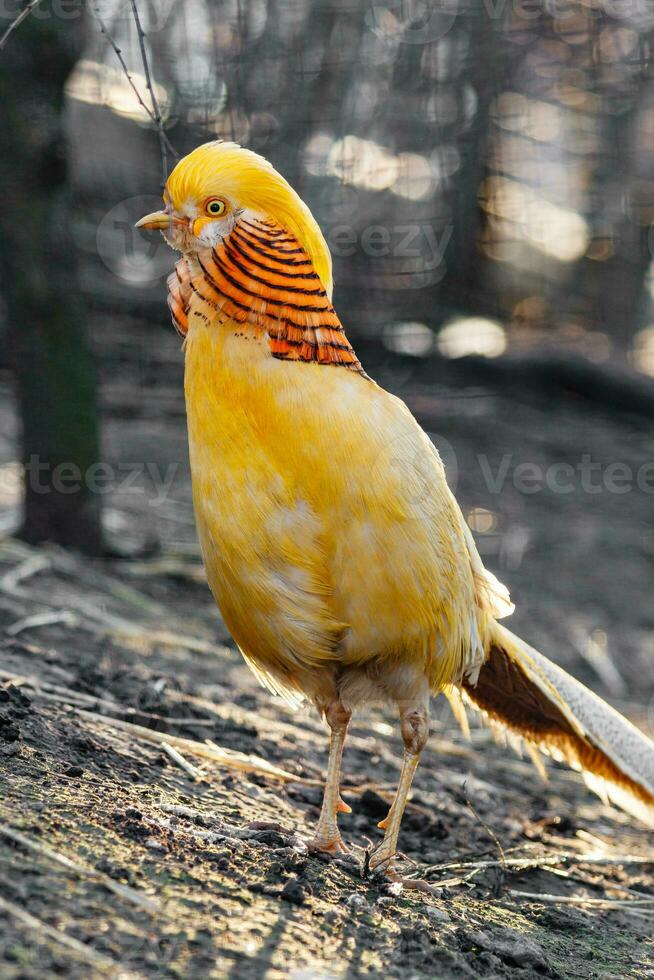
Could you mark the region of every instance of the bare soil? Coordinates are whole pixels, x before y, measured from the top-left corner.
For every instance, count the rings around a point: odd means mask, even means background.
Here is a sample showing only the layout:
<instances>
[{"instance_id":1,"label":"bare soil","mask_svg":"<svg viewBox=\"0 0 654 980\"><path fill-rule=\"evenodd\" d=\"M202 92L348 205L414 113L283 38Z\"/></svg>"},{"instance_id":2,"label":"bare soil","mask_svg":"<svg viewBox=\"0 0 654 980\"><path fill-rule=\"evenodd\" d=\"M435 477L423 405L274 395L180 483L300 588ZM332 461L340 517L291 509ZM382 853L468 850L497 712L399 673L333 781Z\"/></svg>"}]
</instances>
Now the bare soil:
<instances>
[{"instance_id":1,"label":"bare soil","mask_svg":"<svg viewBox=\"0 0 654 980\"><path fill-rule=\"evenodd\" d=\"M340 820L352 855L338 860L308 856L305 844L318 813L326 751L325 727L309 709L293 711L259 687L229 640L205 584L194 535L175 342L163 333L155 356L147 345L104 366L105 458L115 466L142 462L175 467L171 488L159 496L146 471L106 495L111 539L132 555L92 562L52 548L31 549L8 534L0 547L0 978L157 977L319 978L373 976L412 978L654 977L654 853L651 833L589 793L578 776L550 763L545 784L532 764L475 727L468 742L440 700L434 703L433 733L417 777L400 839L410 873L435 887L429 895L361 876L362 858L392 795L402 752L394 717L375 708L356 719L346 751L343 795L354 811ZM377 365L376 376L405 395L443 448L457 492L489 566L509 584L518 607L511 626L651 731L654 687L651 590L654 537L651 494L634 485L628 493L590 492L577 483L572 492L522 492L511 477L494 493L483 474L497 472L504 453L513 454L510 471L520 462L577 464L588 452L605 467L618 459L636 469L654 456L654 442L646 422L569 398L545 402L535 392L519 400L481 388L437 389L395 363ZM7 385L0 392L3 527L11 529L18 498L11 480L15 425ZM160 743L168 738L196 771L193 777ZM207 740L229 753L226 761L206 757Z\"/></svg>"}]
</instances>

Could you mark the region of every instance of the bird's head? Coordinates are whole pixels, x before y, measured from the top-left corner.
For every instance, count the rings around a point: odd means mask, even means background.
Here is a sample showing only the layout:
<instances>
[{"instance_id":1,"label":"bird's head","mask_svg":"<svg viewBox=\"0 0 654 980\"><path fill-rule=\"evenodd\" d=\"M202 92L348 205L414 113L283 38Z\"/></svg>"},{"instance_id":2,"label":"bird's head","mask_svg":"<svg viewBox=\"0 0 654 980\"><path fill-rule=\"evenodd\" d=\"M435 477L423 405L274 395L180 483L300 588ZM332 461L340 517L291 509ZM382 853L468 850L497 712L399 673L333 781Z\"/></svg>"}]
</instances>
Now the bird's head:
<instances>
[{"instance_id":1,"label":"bird's head","mask_svg":"<svg viewBox=\"0 0 654 980\"><path fill-rule=\"evenodd\" d=\"M177 164L167 180L164 192L164 208L140 219L136 227L160 230L170 245L187 256L213 248L229 235L240 217L254 217L272 220L292 234L307 253L325 289L330 293L332 284L331 258L327 243L309 209L281 175L261 156L232 142L213 141L199 146Z\"/></svg>"}]
</instances>

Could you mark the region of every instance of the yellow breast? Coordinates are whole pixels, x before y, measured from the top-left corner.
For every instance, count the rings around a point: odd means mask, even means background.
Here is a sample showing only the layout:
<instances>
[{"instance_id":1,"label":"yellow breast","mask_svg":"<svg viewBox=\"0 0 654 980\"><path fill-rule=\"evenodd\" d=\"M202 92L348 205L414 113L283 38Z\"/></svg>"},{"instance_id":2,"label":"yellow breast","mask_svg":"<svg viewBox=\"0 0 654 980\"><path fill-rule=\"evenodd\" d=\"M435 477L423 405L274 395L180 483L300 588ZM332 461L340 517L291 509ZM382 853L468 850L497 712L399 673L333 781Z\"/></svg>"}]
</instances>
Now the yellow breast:
<instances>
[{"instance_id":1,"label":"yellow breast","mask_svg":"<svg viewBox=\"0 0 654 980\"><path fill-rule=\"evenodd\" d=\"M254 329L233 323L209 322L205 314L191 315L186 347L186 395L195 512L209 583L230 631L248 659L290 687L295 671L328 663L361 664L380 658L424 662L435 690L459 675L464 665L483 655L472 573L459 511L445 483L443 468L432 446L404 404L364 377L340 367L276 360Z\"/></svg>"}]
</instances>

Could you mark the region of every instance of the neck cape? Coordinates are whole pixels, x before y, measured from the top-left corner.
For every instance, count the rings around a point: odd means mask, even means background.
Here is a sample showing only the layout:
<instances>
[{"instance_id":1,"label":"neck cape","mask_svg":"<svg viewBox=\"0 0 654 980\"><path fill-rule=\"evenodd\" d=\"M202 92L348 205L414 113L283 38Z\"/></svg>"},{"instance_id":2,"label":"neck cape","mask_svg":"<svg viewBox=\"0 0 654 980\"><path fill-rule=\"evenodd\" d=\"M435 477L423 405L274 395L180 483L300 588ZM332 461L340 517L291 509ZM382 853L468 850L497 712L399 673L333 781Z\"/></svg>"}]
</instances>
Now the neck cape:
<instances>
[{"instance_id":1,"label":"neck cape","mask_svg":"<svg viewBox=\"0 0 654 980\"><path fill-rule=\"evenodd\" d=\"M197 256L199 274L191 276L185 259L181 260L168 280L169 296L168 301L175 326L184 335L188 329L188 311L194 296L215 312L240 323L247 323L266 333L272 356L278 359L340 365L364 375L363 369L346 337L340 321L306 252L291 234L270 220L241 218L232 231L218 246Z\"/></svg>"}]
</instances>

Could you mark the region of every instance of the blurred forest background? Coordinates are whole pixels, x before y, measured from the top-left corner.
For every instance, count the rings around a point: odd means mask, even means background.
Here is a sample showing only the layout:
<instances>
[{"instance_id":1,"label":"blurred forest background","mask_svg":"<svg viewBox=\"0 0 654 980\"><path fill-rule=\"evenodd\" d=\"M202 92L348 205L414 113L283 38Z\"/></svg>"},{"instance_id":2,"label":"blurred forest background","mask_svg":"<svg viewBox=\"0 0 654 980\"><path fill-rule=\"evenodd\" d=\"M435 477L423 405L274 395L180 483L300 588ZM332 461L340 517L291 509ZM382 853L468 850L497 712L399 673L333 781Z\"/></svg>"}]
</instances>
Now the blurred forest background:
<instances>
[{"instance_id":1,"label":"blurred forest background","mask_svg":"<svg viewBox=\"0 0 654 980\"><path fill-rule=\"evenodd\" d=\"M136 219L159 204L163 176L181 155L208 138L234 139L266 155L308 201L335 255L335 305L364 363L376 378L405 397L435 440L486 560L521 589L525 619L542 603L542 624L552 619L548 601L567 602L575 623L561 624L561 640L596 657L616 616L638 631L652 626L649 597L654 546L651 416L654 412L654 76L652 65L654 6L647 0L277 0L35 0L3 0L0 21L13 32L0 42L0 176L2 183L0 274L3 345L0 523L34 542L52 540L95 554L146 554L161 548L197 557L186 455L180 345L165 307L165 280L175 257L159 235L133 229ZM535 493L513 477L520 462L555 468L563 461L576 472L571 490L556 487L557 473ZM633 474L628 497L604 480L605 470L617 462ZM639 631L633 671L649 664L652 643ZM599 467L600 490L584 485L583 459ZM101 464L102 482L74 479ZM28 465L27 495L21 518L23 466ZM616 578L625 583L628 597L615 591Z\"/></svg>"},{"instance_id":2,"label":"blurred forest background","mask_svg":"<svg viewBox=\"0 0 654 980\"><path fill-rule=\"evenodd\" d=\"M654 90L650 48L654 32L654 7L645 0L569 2L565 0L444 0L394 3L309 0L223 2L142 0L140 14L166 133L179 155L208 138L234 139L266 155L307 200L324 229L334 253L338 304L352 332L411 354L494 355L542 343L580 352L597 362L629 357L639 369L654 371L650 229L654 216ZM84 289L92 303L132 308L149 300L160 316L161 283L171 259L164 245L127 232L114 210L121 200L131 225L130 195L156 194L161 177L157 141L97 18L119 46L138 90L149 100L129 1L104 2L87 18L85 47L66 85L67 128L72 142L71 176L76 196Z\"/></svg>"}]
</instances>

